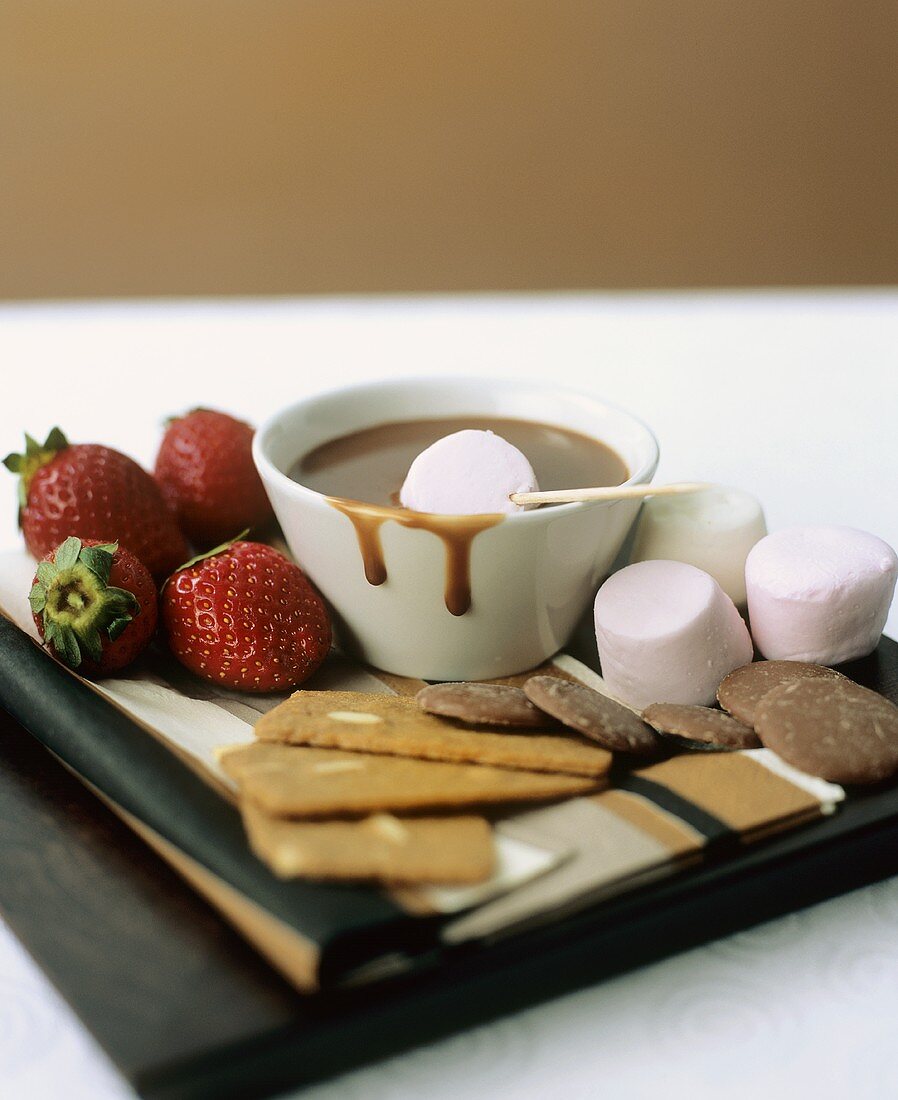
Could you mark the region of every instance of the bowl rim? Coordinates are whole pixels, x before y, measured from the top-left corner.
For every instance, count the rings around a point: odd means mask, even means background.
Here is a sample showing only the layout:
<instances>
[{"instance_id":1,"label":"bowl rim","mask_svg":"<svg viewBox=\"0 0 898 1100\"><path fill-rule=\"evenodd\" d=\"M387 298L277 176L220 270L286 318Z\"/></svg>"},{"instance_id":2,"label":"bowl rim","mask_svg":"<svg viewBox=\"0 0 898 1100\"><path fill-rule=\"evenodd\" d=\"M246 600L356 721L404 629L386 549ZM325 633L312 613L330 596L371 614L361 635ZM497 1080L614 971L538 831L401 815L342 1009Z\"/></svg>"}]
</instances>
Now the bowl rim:
<instances>
[{"instance_id":1,"label":"bowl rim","mask_svg":"<svg viewBox=\"0 0 898 1100\"><path fill-rule=\"evenodd\" d=\"M585 399L626 421L641 431L648 446L648 458L620 485L649 484L656 470L661 455L657 437L645 421L628 410L593 393L570 385L543 382L529 378L517 380L500 377L470 375L438 376L412 376L357 383L315 392L282 407L264 419L254 433L252 445L253 460L264 483L272 482L298 499L313 499L329 507L328 499L340 499L320 492L292 479L273 462L266 451L269 436L282 420L315 401L363 395L374 391L411 385L429 387L474 385L502 391L520 391L527 388L542 389L573 398ZM503 514L503 525L509 522L518 524L575 514L585 509L614 506L619 501L577 501ZM373 506L388 512L403 513L405 509L387 505Z\"/></svg>"}]
</instances>

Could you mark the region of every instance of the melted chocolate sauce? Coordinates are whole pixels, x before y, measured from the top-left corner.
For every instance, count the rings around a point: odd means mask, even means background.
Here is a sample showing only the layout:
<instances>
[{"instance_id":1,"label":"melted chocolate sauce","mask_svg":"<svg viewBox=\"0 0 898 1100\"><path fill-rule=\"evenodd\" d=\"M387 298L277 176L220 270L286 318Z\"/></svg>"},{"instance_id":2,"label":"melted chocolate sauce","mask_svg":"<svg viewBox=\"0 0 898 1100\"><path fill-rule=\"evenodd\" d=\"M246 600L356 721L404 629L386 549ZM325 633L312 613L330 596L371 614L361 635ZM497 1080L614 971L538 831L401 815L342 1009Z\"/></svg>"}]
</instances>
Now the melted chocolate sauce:
<instances>
[{"instance_id":1,"label":"melted chocolate sauce","mask_svg":"<svg viewBox=\"0 0 898 1100\"><path fill-rule=\"evenodd\" d=\"M327 441L300 458L289 472L292 479L326 496L330 505L348 517L355 528L366 578L371 585L382 585L388 577L381 539L381 527L389 520L406 527L427 530L442 540L446 555L445 604L452 615L463 615L471 606L470 554L473 539L482 531L501 523L505 515L438 515L407 510L398 504L398 491L415 456L442 436L467 428L492 430L520 449L533 465L541 490L621 484L630 474L622 458L603 442L571 430L542 423L505 418L475 417L453 417L385 423Z\"/></svg>"}]
</instances>

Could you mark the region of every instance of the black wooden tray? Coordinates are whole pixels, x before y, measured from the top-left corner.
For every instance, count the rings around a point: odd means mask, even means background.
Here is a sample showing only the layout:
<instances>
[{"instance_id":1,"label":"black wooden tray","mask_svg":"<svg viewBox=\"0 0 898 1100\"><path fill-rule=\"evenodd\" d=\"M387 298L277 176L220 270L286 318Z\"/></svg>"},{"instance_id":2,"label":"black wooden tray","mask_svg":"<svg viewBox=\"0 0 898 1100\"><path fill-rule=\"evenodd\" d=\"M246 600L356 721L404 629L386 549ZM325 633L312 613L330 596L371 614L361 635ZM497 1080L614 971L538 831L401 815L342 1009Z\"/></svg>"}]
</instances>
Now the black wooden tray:
<instances>
[{"instance_id":1,"label":"black wooden tray","mask_svg":"<svg viewBox=\"0 0 898 1100\"><path fill-rule=\"evenodd\" d=\"M157 1099L261 1097L290 1086L317 1080L895 873L898 869L898 786L854 793L834 816L733 855L728 853L673 878L500 943L420 954L414 973L372 987L306 996L297 993L123 824L12 719L5 715L0 730L0 912L140 1095ZM854 679L898 700L898 644L885 638L874 655L848 670Z\"/></svg>"}]
</instances>

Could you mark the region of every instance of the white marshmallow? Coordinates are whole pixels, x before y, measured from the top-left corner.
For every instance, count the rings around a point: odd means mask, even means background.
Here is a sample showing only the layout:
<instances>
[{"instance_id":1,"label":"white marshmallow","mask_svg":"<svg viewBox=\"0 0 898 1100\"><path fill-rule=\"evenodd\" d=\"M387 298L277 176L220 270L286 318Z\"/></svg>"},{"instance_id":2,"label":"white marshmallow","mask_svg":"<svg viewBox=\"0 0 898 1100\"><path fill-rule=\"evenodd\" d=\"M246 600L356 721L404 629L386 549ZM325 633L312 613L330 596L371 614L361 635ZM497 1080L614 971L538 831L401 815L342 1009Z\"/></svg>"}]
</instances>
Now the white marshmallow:
<instances>
[{"instance_id":1,"label":"white marshmallow","mask_svg":"<svg viewBox=\"0 0 898 1100\"><path fill-rule=\"evenodd\" d=\"M415 511L448 514L472 514L513 513L524 509L509 499L512 493L538 491L538 485L533 469L523 453L500 436L490 431L468 429L456 432L437 440L414 459L400 492L400 500L403 506Z\"/></svg>"},{"instance_id":2,"label":"white marshmallow","mask_svg":"<svg viewBox=\"0 0 898 1100\"><path fill-rule=\"evenodd\" d=\"M747 557L746 575L749 615L753 636L760 651L767 659L784 659L831 665L865 656L876 647L885 624L898 575L898 557L889 545L872 534L843 526L798 526L775 532L760 541Z\"/></svg>"},{"instance_id":3,"label":"white marshmallow","mask_svg":"<svg viewBox=\"0 0 898 1100\"><path fill-rule=\"evenodd\" d=\"M663 702L703 705L713 704L720 681L734 669L751 661L754 649L746 626L732 601L710 575L690 565L674 561L656 560L630 565L609 578L598 592L595 603L595 626L602 674L611 692L624 702L640 710L651 704Z\"/></svg>"},{"instance_id":4,"label":"white marshmallow","mask_svg":"<svg viewBox=\"0 0 898 1100\"><path fill-rule=\"evenodd\" d=\"M678 561L693 565L709 573L738 607L746 603L745 562L749 551L768 532L760 502L748 492L721 486L714 487L690 494L652 497L645 502L638 522L630 562L661 559Z\"/></svg>"}]
</instances>

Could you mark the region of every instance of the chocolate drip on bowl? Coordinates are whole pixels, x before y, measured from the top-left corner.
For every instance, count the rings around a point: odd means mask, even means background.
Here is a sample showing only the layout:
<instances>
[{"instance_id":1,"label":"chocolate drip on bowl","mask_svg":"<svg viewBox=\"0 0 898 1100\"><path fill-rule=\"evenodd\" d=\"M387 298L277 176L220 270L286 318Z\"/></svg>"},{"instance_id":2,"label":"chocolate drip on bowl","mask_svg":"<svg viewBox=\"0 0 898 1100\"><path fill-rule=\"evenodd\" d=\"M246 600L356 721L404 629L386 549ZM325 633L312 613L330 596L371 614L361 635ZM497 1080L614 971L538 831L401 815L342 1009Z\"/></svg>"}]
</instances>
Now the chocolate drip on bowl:
<instances>
[{"instance_id":1,"label":"chocolate drip on bowl","mask_svg":"<svg viewBox=\"0 0 898 1100\"><path fill-rule=\"evenodd\" d=\"M388 574L381 537L381 527L389 519L407 528L429 531L443 541L445 553L445 572L444 599L447 610L454 616L464 615L471 607L471 550L474 539L480 532L495 526L503 520L503 514L471 515L444 515L424 513L327 496L328 505L347 516L355 529L367 582L377 587L387 580Z\"/></svg>"},{"instance_id":2,"label":"chocolate drip on bowl","mask_svg":"<svg viewBox=\"0 0 898 1100\"><path fill-rule=\"evenodd\" d=\"M388 579L381 538L381 527L390 516L390 510L379 506L344 500L337 498L326 498L329 504L348 518L354 526L363 562L366 579L371 586L379 586Z\"/></svg>"}]
</instances>

